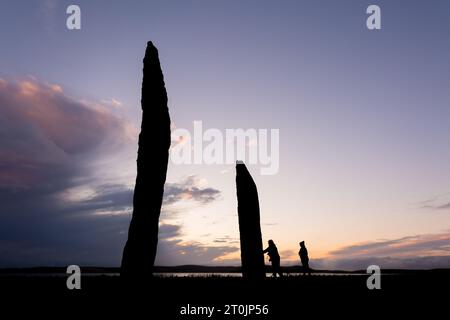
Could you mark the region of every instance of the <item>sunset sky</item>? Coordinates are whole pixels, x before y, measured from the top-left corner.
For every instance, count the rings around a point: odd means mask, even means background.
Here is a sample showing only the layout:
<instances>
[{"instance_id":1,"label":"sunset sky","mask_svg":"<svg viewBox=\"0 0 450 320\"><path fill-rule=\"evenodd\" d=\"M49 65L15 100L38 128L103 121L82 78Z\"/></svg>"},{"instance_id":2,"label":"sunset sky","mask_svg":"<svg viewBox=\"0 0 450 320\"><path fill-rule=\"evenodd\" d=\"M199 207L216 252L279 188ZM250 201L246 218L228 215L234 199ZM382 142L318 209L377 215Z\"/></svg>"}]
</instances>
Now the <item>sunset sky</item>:
<instances>
[{"instance_id":1,"label":"sunset sky","mask_svg":"<svg viewBox=\"0 0 450 320\"><path fill-rule=\"evenodd\" d=\"M248 167L258 187L264 245L272 238L278 246L283 264L298 264L298 242L305 239L313 268L358 269L375 263L383 267L427 268L450 267L450 1L239 1L23 1L1 0L0 5L0 266L77 265L119 266L131 215L136 166L137 139L141 118L140 95L142 76L142 59L149 39L157 46L166 83L172 127L193 130L193 121L202 121L204 129L280 129L280 167L277 175L261 175L258 165ZM169 164L161 221L157 265L203 264L214 265L239 265L240 259L234 165L179 165ZM381 6L382 29L371 31L366 28L366 7L372 3ZM81 9L82 30L66 29L66 7L77 3Z\"/></svg>"}]
</instances>

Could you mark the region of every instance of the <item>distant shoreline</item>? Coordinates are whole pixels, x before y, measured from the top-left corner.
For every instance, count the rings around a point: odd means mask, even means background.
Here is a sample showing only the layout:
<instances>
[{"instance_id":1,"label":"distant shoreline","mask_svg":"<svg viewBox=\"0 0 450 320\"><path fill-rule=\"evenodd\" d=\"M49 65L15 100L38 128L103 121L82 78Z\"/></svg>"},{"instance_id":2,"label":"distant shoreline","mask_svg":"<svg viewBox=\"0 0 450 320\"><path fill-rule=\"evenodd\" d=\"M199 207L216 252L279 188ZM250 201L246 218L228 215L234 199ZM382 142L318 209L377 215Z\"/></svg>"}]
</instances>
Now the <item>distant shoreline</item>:
<instances>
[{"instance_id":1,"label":"distant shoreline","mask_svg":"<svg viewBox=\"0 0 450 320\"><path fill-rule=\"evenodd\" d=\"M212 266L190 265L182 265L180 266L155 266L154 273L237 273L241 272L241 266ZM47 274L66 273L67 267L12 267L10 268L0 268L0 275L13 274ZM382 269L382 273L387 274L403 274L426 273L450 273L450 268L438 268L434 269ZM99 273L99 274L120 273L120 267L115 267L80 266L80 267L83 272L92 274ZM312 270L312 273L359 274L366 274L366 270ZM286 273L300 273L303 271L301 266L285 266L281 269ZM271 267L266 265L266 272L271 273Z\"/></svg>"}]
</instances>

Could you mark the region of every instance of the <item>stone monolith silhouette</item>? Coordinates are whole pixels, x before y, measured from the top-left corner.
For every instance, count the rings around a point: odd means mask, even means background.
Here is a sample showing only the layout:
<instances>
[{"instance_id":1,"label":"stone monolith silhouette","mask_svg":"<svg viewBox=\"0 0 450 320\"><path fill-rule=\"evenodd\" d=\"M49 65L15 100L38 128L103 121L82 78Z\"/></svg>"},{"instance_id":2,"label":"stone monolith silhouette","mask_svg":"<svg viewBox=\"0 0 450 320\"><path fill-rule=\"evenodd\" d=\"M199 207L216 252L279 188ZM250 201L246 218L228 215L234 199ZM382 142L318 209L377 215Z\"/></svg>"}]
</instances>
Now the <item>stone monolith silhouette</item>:
<instances>
[{"instance_id":1,"label":"stone monolith silhouette","mask_svg":"<svg viewBox=\"0 0 450 320\"><path fill-rule=\"evenodd\" d=\"M143 76L141 101L142 111L142 119L137 158L137 174L133 200L133 212L128 234L128 239L123 252L121 271L121 275L133 277L151 274L156 256L158 239L159 221L167 170L170 142L170 119L167 104L168 100L162 71L160 65L157 48L149 40L143 62Z\"/></svg>"},{"instance_id":2,"label":"stone monolith silhouette","mask_svg":"<svg viewBox=\"0 0 450 320\"><path fill-rule=\"evenodd\" d=\"M236 182L238 206L238 214L240 237L242 272L244 278L253 279L261 279L265 277L265 270L260 223L260 212L258 194L256 185L247 168L243 162L238 161L236 164Z\"/></svg>"}]
</instances>

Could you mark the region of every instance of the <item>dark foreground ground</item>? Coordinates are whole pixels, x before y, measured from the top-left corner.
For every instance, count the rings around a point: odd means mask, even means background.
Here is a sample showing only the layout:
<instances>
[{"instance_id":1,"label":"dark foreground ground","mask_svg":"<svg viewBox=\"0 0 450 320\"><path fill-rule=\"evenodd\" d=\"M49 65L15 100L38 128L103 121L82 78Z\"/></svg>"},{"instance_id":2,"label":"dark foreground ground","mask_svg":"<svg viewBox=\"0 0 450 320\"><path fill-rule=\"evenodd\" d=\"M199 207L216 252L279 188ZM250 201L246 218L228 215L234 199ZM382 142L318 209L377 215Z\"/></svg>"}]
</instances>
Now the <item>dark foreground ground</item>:
<instances>
[{"instance_id":1,"label":"dark foreground ground","mask_svg":"<svg viewBox=\"0 0 450 320\"><path fill-rule=\"evenodd\" d=\"M0 304L3 314L8 308L13 311L14 318L21 318L23 314L37 316L78 316L89 319L94 316L107 316L124 317L130 319L302 319L314 317L323 318L330 318L353 315L363 319L369 316L378 316L391 319L394 311L402 317L427 311L426 319L445 318L448 313L448 305L450 301L450 270L436 270L434 271L408 272L400 274L381 274L381 290L369 290L366 285L368 275L339 275L322 276L316 275L279 278L269 278L260 282L249 282L241 278L221 277L150 278L145 276L140 279L138 284L131 286L126 284L117 276L86 276L81 279L81 290L68 290L66 286L66 277L47 275L0 275L1 300ZM203 312L196 307L214 307L214 314L182 314L183 308L189 306L190 312L194 306L196 313ZM258 314L251 305L256 305L267 314Z\"/></svg>"}]
</instances>

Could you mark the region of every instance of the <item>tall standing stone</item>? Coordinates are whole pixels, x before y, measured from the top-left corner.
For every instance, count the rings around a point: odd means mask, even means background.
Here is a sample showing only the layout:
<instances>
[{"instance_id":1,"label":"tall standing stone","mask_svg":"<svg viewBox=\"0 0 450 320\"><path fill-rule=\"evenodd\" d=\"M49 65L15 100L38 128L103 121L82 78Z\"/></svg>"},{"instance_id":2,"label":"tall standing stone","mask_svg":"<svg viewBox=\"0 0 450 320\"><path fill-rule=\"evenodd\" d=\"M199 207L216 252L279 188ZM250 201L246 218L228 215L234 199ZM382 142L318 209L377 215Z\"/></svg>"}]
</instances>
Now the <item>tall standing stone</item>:
<instances>
[{"instance_id":1,"label":"tall standing stone","mask_svg":"<svg viewBox=\"0 0 450 320\"><path fill-rule=\"evenodd\" d=\"M265 270L260 223L260 212L258 194L256 185L244 163L238 161L236 165L236 182L238 206L238 213L240 237L242 272L244 278L253 279L261 279L265 277Z\"/></svg>"},{"instance_id":2,"label":"tall standing stone","mask_svg":"<svg viewBox=\"0 0 450 320\"><path fill-rule=\"evenodd\" d=\"M170 119L167 104L168 100L162 71L160 65L157 48L152 43L148 41L144 61L141 103L142 109L142 120L137 159L137 175L133 201L133 213L129 228L128 239L124 249L121 268L121 275L135 277L152 272L157 250L159 221L167 170L170 142Z\"/></svg>"}]
</instances>

